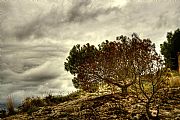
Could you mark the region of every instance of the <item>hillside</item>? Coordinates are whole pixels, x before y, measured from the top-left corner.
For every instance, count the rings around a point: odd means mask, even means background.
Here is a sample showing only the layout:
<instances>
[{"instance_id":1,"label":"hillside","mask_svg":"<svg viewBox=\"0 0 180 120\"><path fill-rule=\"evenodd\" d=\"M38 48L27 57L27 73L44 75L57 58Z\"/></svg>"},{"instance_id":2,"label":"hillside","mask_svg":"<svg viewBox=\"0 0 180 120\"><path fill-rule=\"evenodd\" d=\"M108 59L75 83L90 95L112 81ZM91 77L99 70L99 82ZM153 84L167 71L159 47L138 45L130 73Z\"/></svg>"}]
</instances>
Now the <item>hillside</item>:
<instances>
[{"instance_id":1,"label":"hillside","mask_svg":"<svg viewBox=\"0 0 180 120\"><path fill-rule=\"evenodd\" d=\"M120 93L113 93L115 94L96 95L92 95L90 94L85 96L81 96L80 98L53 105L48 105L41 107L34 111L28 112L22 112L15 115L4 118L2 119L5 120L30 120L28 119L47 120L99 120L124 120L128 119L129 120L137 118L142 119L140 120L145 120L145 118L143 118L143 104L139 102L139 103L135 102L134 97L133 95L129 95L126 97L122 97ZM180 118L180 88L173 88L175 89L171 89L168 95L168 100L164 102L160 108L160 118L164 120L179 120Z\"/></svg>"}]
</instances>

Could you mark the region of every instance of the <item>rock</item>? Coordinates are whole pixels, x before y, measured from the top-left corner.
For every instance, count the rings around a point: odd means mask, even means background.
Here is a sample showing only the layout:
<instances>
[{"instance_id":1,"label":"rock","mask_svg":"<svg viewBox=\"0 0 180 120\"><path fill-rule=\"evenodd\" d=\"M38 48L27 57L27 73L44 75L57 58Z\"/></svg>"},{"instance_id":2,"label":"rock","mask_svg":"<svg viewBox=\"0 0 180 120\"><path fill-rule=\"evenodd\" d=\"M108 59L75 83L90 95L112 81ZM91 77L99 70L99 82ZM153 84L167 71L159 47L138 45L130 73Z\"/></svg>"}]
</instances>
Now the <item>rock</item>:
<instances>
[{"instance_id":1,"label":"rock","mask_svg":"<svg viewBox=\"0 0 180 120\"><path fill-rule=\"evenodd\" d=\"M175 120L180 120L180 117L176 117Z\"/></svg>"},{"instance_id":2,"label":"rock","mask_svg":"<svg viewBox=\"0 0 180 120\"><path fill-rule=\"evenodd\" d=\"M157 114L157 110L151 110L151 115L154 117L156 117Z\"/></svg>"}]
</instances>

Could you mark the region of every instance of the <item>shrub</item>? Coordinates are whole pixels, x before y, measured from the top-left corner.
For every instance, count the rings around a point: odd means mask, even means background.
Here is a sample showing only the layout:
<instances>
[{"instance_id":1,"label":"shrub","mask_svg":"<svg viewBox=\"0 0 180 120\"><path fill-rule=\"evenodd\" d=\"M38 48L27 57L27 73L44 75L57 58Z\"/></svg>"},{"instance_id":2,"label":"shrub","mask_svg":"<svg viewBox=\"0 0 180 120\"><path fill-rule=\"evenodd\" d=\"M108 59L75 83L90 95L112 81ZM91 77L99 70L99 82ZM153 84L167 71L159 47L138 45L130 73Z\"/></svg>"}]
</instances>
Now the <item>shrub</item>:
<instances>
[{"instance_id":1,"label":"shrub","mask_svg":"<svg viewBox=\"0 0 180 120\"><path fill-rule=\"evenodd\" d=\"M29 108L27 112L28 115L30 115L34 112L38 110L39 110L39 108L34 106L30 108Z\"/></svg>"},{"instance_id":2,"label":"shrub","mask_svg":"<svg viewBox=\"0 0 180 120\"><path fill-rule=\"evenodd\" d=\"M22 103L22 104L19 108L22 112L26 112L30 110L31 112L33 107L34 110L34 108L41 107L45 105L46 105L44 101L42 101L44 100L39 97L36 98L32 97L33 98L27 97Z\"/></svg>"},{"instance_id":3,"label":"shrub","mask_svg":"<svg viewBox=\"0 0 180 120\"><path fill-rule=\"evenodd\" d=\"M36 97L37 98L33 97L28 97L23 101L21 106L19 106L20 111L23 112L28 112L28 114L30 114L35 111L39 109L37 108L48 105L52 105L65 102L67 101L74 100L80 98L81 94L81 91L77 91L72 93L71 93L65 96L60 95L58 96L54 96L51 94L50 94L44 98Z\"/></svg>"}]
</instances>

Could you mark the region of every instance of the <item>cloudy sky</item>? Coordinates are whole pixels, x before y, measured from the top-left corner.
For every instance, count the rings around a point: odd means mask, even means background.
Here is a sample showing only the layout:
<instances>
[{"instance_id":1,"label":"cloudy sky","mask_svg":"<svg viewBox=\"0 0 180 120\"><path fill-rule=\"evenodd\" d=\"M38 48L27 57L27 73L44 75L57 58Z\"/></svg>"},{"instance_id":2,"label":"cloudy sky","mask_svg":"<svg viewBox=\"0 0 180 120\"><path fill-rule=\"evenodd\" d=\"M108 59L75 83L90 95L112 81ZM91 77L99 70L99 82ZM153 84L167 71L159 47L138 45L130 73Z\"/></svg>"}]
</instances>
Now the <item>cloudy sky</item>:
<instances>
[{"instance_id":1,"label":"cloudy sky","mask_svg":"<svg viewBox=\"0 0 180 120\"><path fill-rule=\"evenodd\" d=\"M115 36L124 35L130 36L134 32L138 33L141 38L149 38L156 43L157 49L159 52L159 44L166 40L166 33L169 31L173 31L179 27L180 27L180 0L0 0L0 102L4 102L8 95L12 95L15 100L20 100L28 96L35 95L42 95L46 94L50 91L57 94L70 92L75 90L72 84L71 80L73 76L65 71L63 65L68 54L73 45L80 43L80 44L84 44L88 42L96 45L105 40L115 40Z\"/></svg>"}]
</instances>

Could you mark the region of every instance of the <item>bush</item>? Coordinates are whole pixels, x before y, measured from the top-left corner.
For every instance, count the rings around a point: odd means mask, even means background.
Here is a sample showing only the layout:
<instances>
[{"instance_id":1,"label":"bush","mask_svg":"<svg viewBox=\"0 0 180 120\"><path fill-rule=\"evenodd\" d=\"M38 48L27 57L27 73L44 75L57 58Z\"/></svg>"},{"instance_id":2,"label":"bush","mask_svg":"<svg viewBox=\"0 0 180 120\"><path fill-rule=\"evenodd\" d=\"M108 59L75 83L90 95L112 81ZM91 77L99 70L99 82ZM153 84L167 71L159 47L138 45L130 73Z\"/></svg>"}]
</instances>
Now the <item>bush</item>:
<instances>
[{"instance_id":1,"label":"bush","mask_svg":"<svg viewBox=\"0 0 180 120\"><path fill-rule=\"evenodd\" d=\"M62 103L67 101L74 100L80 98L81 94L81 91L75 91L77 92L73 92L65 96L60 95L58 96L53 96L50 94L44 98L44 100L48 105L51 104L51 105L54 104Z\"/></svg>"},{"instance_id":2,"label":"bush","mask_svg":"<svg viewBox=\"0 0 180 120\"><path fill-rule=\"evenodd\" d=\"M54 96L51 94L50 94L44 98L36 97L36 98L34 97L30 98L32 97L28 97L23 101L21 106L19 106L20 111L23 112L28 112L28 114L30 114L35 111L37 111L39 107L45 106L48 105L52 105L65 102L67 101L74 100L80 98L81 94L81 91L77 91L72 93L71 93L65 96L60 95L58 96Z\"/></svg>"},{"instance_id":3,"label":"bush","mask_svg":"<svg viewBox=\"0 0 180 120\"><path fill-rule=\"evenodd\" d=\"M39 108L35 106L34 106L30 108L29 108L27 112L28 115L30 115L34 112L39 110Z\"/></svg>"},{"instance_id":4,"label":"bush","mask_svg":"<svg viewBox=\"0 0 180 120\"><path fill-rule=\"evenodd\" d=\"M32 97L33 98L28 97L23 101L21 106L19 106L19 108L22 112L26 112L30 110L31 112L33 107L34 110L34 108L41 107L45 105L46 105L44 101L42 101L44 100L39 97L36 98Z\"/></svg>"}]
</instances>

